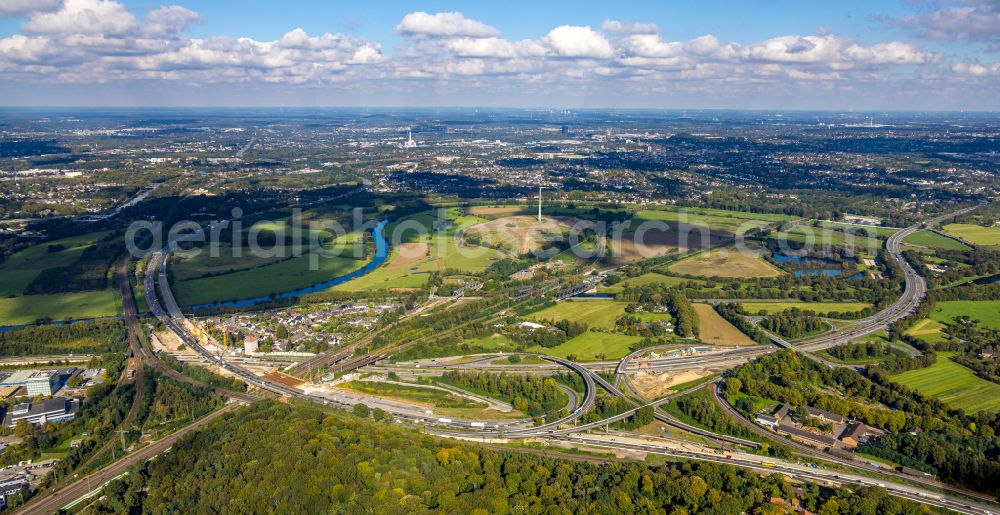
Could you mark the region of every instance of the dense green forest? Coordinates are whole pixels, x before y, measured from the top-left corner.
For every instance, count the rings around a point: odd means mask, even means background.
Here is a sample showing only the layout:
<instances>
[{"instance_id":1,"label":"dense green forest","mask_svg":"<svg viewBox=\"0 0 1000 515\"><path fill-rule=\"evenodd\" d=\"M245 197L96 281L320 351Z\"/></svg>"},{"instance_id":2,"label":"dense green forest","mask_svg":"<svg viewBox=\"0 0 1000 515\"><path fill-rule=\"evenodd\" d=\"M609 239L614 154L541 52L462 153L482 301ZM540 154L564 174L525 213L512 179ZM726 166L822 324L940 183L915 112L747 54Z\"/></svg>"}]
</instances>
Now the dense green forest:
<instances>
[{"instance_id":1,"label":"dense green forest","mask_svg":"<svg viewBox=\"0 0 1000 515\"><path fill-rule=\"evenodd\" d=\"M123 352L127 345L127 335L124 323L118 319L102 319L92 321L58 325L34 326L7 332L0 332L0 355L9 356L20 356L54 354L100 354L108 352Z\"/></svg>"},{"instance_id":2,"label":"dense green forest","mask_svg":"<svg viewBox=\"0 0 1000 515\"><path fill-rule=\"evenodd\" d=\"M439 512L484 514L529 513L772 513L771 498L790 500L797 495L781 474L767 477L725 465L685 462L651 466L637 462L613 462L601 464L486 449L434 438L388 423L357 419L341 413L325 412L315 406L264 401L212 422L206 429L184 437L165 455L136 467L130 474L107 485L98 501L86 511L97 513L415 513ZM807 509L825 514L891 514L930 511L909 501L891 498L881 489L825 489L808 484L798 497Z\"/></svg>"}]
</instances>

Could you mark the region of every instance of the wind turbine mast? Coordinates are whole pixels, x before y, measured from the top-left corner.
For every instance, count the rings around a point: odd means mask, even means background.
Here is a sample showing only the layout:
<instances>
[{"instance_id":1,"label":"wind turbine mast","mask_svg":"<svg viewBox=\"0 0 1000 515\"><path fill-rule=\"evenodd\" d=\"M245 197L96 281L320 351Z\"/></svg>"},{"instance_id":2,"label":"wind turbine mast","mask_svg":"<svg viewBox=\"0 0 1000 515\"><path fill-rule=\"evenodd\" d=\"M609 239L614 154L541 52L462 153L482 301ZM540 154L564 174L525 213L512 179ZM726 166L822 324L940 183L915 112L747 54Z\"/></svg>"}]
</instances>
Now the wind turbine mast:
<instances>
[{"instance_id":1,"label":"wind turbine mast","mask_svg":"<svg viewBox=\"0 0 1000 515\"><path fill-rule=\"evenodd\" d=\"M538 202L538 215L537 217L539 222L543 221L542 220L542 187L543 186L539 185Z\"/></svg>"}]
</instances>

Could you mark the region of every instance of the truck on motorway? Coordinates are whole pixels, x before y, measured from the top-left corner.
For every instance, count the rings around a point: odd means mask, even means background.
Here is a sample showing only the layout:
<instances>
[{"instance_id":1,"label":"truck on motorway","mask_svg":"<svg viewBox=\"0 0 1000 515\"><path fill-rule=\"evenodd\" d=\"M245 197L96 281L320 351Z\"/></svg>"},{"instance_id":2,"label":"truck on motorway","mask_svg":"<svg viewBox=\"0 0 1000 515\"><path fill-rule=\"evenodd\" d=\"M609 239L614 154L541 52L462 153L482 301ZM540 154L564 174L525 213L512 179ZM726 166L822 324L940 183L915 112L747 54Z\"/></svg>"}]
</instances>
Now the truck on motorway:
<instances>
[{"instance_id":1,"label":"truck on motorway","mask_svg":"<svg viewBox=\"0 0 1000 515\"><path fill-rule=\"evenodd\" d=\"M481 422L474 422L470 423L470 427L485 428L485 423Z\"/></svg>"},{"instance_id":2,"label":"truck on motorway","mask_svg":"<svg viewBox=\"0 0 1000 515\"><path fill-rule=\"evenodd\" d=\"M438 422L448 424L448 423L452 423L452 419L448 418L440 418L439 417Z\"/></svg>"}]
</instances>

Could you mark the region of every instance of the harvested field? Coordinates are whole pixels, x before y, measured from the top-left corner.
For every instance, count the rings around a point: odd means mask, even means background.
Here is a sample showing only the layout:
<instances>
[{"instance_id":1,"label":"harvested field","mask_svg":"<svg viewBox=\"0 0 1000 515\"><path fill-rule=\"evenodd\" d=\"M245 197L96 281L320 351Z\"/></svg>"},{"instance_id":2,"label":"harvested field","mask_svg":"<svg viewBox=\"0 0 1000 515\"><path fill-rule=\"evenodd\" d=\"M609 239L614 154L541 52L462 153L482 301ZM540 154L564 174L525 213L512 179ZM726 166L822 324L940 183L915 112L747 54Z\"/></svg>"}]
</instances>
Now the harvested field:
<instances>
[{"instance_id":1,"label":"harvested field","mask_svg":"<svg viewBox=\"0 0 1000 515\"><path fill-rule=\"evenodd\" d=\"M709 344L725 346L748 346L758 344L729 322L720 316L710 304L694 303L693 307L699 318L699 340Z\"/></svg>"},{"instance_id":2,"label":"harvested field","mask_svg":"<svg viewBox=\"0 0 1000 515\"><path fill-rule=\"evenodd\" d=\"M778 277L782 272L760 257L760 253L732 248L725 248L702 253L682 260L670 266L669 270L676 274L704 277L741 278L764 277Z\"/></svg>"}]
</instances>

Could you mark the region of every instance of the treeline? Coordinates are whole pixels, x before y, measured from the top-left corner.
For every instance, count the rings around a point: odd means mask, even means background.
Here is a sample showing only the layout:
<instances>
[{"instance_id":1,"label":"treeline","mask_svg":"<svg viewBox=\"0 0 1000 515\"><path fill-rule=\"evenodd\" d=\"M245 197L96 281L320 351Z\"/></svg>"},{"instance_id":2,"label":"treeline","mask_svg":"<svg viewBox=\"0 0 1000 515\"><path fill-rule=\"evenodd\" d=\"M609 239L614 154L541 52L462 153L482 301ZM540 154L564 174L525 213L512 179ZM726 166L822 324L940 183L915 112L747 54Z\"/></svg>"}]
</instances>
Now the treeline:
<instances>
[{"instance_id":1,"label":"treeline","mask_svg":"<svg viewBox=\"0 0 1000 515\"><path fill-rule=\"evenodd\" d=\"M975 352L963 354L957 356L953 358L954 361L974 371L980 378L1000 384L1000 361L997 357L1000 353L1000 349L996 348L991 348L992 356L987 357Z\"/></svg>"},{"instance_id":2,"label":"treeline","mask_svg":"<svg viewBox=\"0 0 1000 515\"><path fill-rule=\"evenodd\" d=\"M178 360L170 354L162 353L158 357L161 362L170 368L184 375L201 382L208 384L217 388L221 388L239 392L243 392L247 391L247 385L242 381L233 377L219 375L204 367L185 363Z\"/></svg>"},{"instance_id":3,"label":"treeline","mask_svg":"<svg viewBox=\"0 0 1000 515\"><path fill-rule=\"evenodd\" d=\"M1000 250L989 247L979 247L974 249L964 250L954 250L936 249L933 256L955 263L960 263L965 266L950 266L943 272L931 274L927 274L927 279L931 287L946 286L962 279L971 277L992 276L1000 273ZM926 264L931 263L923 253L914 251L909 251L905 253L908 260L918 265L921 270L926 269Z\"/></svg>"},{"instance_id":4,"label":"treeline","mask_svg":"<svg viewBox=\"0 0 1000 515\"><path fill-rule=\"evenodd\" d=\"M664 298L664 304L672 316L675 322L675 326L674 331L677 336L686 337L697 337L699 333L699 319L691 303L683 293L676 291L672 291Z\"/></svg>"},{"instance_id":5,"label":"treeline","mask_svg":"<svg viewBox=\"0 0 1000 515\"><path fill-rule=\"evenodd\" d=\"M130 474L110 482L94 500L94 512L135 513L431 513L690 513L708 511L715 513L748 513L771 509L771 497L794 498L793 485L780 474L765 476L726 465L691 462L673 462L652 466L633 461L599 464L475 447L450 440L435 439L389 423L363 420L305 405L265 401L220 418L174 444L171 452L137 466ZM822 489L812 484L799 498L805 508L822 513L874 513L897 514L919 512L919 504L890 497L883 489Z\"/></svg>"},{"instance_id":6,"label":"treeline","mask_svg":"<svg viewBox=\"0 0 1000 515\"><path fill-rule=\"evenodd\" d=\"M732 375L739 383L729 380L726 384L740 392L793 405L808 405L857 419L887 432L882 439L863 446L861 451L935 474L943 481L994 495L1000 494L1000 438L1000 414L982 411L973 415L949 408L946 404L891 381L883 365L869 366L865 375L848 368L831 369L807 359L789 349L764 356L734 369ZM902 362L916 358L901 358L887 363ZM727 395L738 393L727 388Z\"/></svg>"},{"instance_id":7,"label":"treeline","mask_svg":"<svg viewBox=\"0 0 1000 515\"><path fill-rule=\"evenodd\" d=\"M127 346L127 334L124 322L116 317L83 322L77 322L65 324L33 326L6 332L0 332L0 355L9 356L21 356L55 354L101 354L111 352L123 352Z\"/></svg>"},{"instance_id":8,"label":"treeline","mask_svg":"<svg viewBox=\"0 0 1000 515\"><path fill-rule=\"evenodd\" d=\"M502 281L509 280L514 273L525 269L531 265L531 261L523 259L504 258L490 264L483 273L484 279L491 280Z\"/></svg>"},{"instance_id":9,"label":"treeline","mask_svg":"<svg viewBox=\"0 0 1000 515\"><path fill-rule=\"evenodd\" d=\"M794 307L762 318L761 324L764 328L788 338L796 338L824 331L831 327L811 310L802 310Z\"/></svg>"},{"instance_id":10,"label":"treeline","mask_svg":"<svg viewBox=\"0 0 1000 515\"><path fill-rule=\"evenodd\" d=\"M886 344L870 342L865 343L840 345L827 349L827 353L837 359L846 362L854 362L875 359L880 359L900 356L901 352Z\"/></svg>"},{"instance_id":11,"label":"treeline","mask_svg":"<svg viewBox=\"0 0 1000 515\"><path fill-rule=\"evenodd\" d=\"M509 402L514 408L535 417L545 414L554 414L567 406L568 400L566 394L558 388L555 379L528 375L498 374L483 372L466 372L450 371L441 377L442 382L477 393Z\"/></svg>"}]
</instances>

